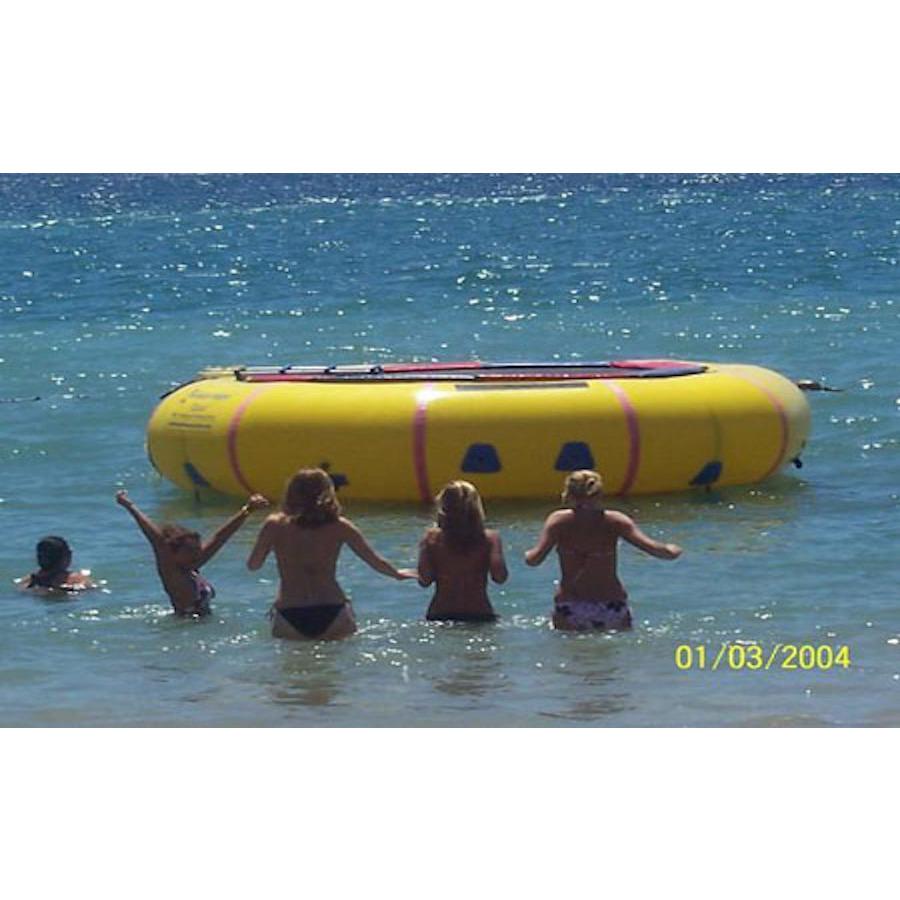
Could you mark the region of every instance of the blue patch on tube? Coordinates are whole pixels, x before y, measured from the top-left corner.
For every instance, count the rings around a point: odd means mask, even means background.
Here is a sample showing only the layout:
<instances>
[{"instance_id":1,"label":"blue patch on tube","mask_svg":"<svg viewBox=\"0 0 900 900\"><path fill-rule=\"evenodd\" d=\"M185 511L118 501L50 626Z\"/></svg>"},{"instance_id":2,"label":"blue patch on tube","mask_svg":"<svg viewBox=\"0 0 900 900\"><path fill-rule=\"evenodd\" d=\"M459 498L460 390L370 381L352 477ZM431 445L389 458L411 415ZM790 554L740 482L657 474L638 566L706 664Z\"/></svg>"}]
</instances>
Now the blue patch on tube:
<instances>
[{"instance_id":1,"label":"blue patch on tube","mask_svg":"<svg viewBox=\"0 0 900 900\"><path fill-rule=\"evenodd\" d=\"M209 483L196 468L189 462L184 462L184 469L186 473L196 487L210 487Z\"/></svg>"},{"instance_id":2,"label":"blue patch on tube","mask_svg":"<svg viewBox=\"0 0 900 900\"><path fill-rule=\"evenodd\" d=\"M690 484L697 486L707 486L713 484L721 477L722 465L720 461L715 460L706 464L695 477L691 480Z\"/></svg>"},{"instance_id":3,"label":"blue patch on tube","mask_svg":"<svg viewBox=\"0 0 900 900\"><path fill-rule=\"evenodd\" d=\"M585 469L591 470L595 469L595 461L588 444L584 442L567 442L562 447L555 463L555 470L569 472Z\"/></svg>"},{"instance_id":4,"label":"blue patch on tube","mask_svg":"<svg viewBox=\"0 0 900 900\"><path fill-rule=\"evenodd\" d=\"M470 445L461 464L461 471L468 473L494 473L500 471L502 467L498 453L492 444L485 444L478 443Z\"/></svg>"}]
</instances>

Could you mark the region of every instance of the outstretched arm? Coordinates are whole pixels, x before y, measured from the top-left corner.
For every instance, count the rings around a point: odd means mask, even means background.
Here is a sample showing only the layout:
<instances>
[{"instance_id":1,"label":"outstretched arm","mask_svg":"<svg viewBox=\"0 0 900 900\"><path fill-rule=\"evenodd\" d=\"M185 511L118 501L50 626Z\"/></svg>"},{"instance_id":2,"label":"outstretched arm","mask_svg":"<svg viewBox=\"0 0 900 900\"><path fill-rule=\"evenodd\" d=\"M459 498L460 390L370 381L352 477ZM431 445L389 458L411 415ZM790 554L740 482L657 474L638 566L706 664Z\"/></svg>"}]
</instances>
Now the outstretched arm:
<instances>
[{"instance_id":1,"label":"outstretched arm","mask_svg":"<svg viewBox=\"0 0 900 900\"><path fill-rule=\"evenodd\" d=\"M400 580L415 579L419 575L413 570L405 569L399 570L381 556L371 547L357 527L347 520L343 520L345 527L345 541L354 553L376 571L387 576Z\"/></svg>"},{"instance_id":2,"label":"outstretched arm","mask_svg":"<svg viewBox=\"0 0 900 900\"><path fill-rule=\"evenodd\" d=\"M117 503L128 511L132 516L153 547L157 549L164 544L162 533L156 523L144 514L129 497L125 490L121 490L116 493L115 499Z\"/></svg>"},{"instance_id":3,"label":"outstretched arm","mask_svg":"<svg viewBox=\"0 0 900 900\"><path fill-rule=\"evenodd\" d=\"M635 522L626 516L622 515L620 525L620 536L625 540L641 550L657 558L671 560L677 559L683 552L681 547L673 543L665 543L657 541L642 532Z\"/></svg>"},{"instance_id":4,"label":"outstretched arm","mask_svg":"<svg viewBox=\"0 0 900 900\"><path fill-rule=\"evenodd\" d=\"M557 540L554 517L552 513L545 522L537 544L532 548L526 551L525 556L526 563L531 566L536 566L542 563L546 557L556 544Z\"/></svg>"},{"instance_id":5,"label":"outstretched arm","mask_svg":"<svg viewBox=\"0 0 900 900\"><path fill-rule=\"evenodd\" d=\"M203 545L198 563L198 567L207 563L224 545L235 532L239 529L254 510L268 506L268 501L260 495L254 493L240 510L215 531L210 540Z\"/></svg>"},{"instance_id":6,"label":"outstretched arm","mask_svg":"<svg viewBox=\"0 0 900 900\"><path fill-rule=\"evenodd\" d=\"M493 533L490 537L491 548L489 569L491 578L495 583L502 584L508 579L508 569L504 557L502 543L499 534Z\"/></svg>"}]
</instances>

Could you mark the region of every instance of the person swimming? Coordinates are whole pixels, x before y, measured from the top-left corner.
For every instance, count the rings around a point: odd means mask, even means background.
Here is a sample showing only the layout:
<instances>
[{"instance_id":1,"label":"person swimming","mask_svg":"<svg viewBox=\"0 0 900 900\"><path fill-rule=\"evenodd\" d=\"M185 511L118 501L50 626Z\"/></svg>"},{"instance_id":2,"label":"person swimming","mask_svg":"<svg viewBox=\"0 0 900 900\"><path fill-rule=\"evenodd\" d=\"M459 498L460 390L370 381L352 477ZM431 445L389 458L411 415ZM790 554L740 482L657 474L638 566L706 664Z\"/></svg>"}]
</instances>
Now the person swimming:
<instances>
[{"instance_id":1,"label":"person swimming","mask_svg":"<svg viewBox=\"0 0 900 900\"><path fill-rule=\"evenodd\" d=\"M72 551L65 538L54 535L43 537L36 545L36 557L39 568L28 575L16 580L18 587L23 590L50 597L56 595L70 595L98 587L90 577L90 570L71 571Z\"/></svg>"},{"instance_id":2,"label":"person swimming","mask_svg":"<svg viewBox=\"0 0 900 900\"><path fill-rule=\"evenodd\" d=\"M554 600L552 626L560 630L623 630L632 628L632 616L626 591L617 575L617 545L620 538L649 554L662 559L675 560L683 553L682 548L675 544L658 542L642 532L631 518L620 512L602 508L602 477L592 470L580 470L568 475L561 497L567 508L554 511L547 517L537 544L525 553L525 562L531 566L540 565L553 547L557 548L560 562L561 578Z\"/></svg>"},{"instance_id":3,"label":"person swimming","mask_svg":"<svg viewBox=\"0 0 900 900\"><path fill-rule=\"evenodd\" d=\"M467 481L454 481L447 484L436 498L437 513L435 526L427 528L421 540L418 563L419 583L422 587L437 586L426 614L428 620L475 622L494 622L498 618L490 602L487 592L487 578L489 574L495 583L502 584L507 580L508 572L498 531L486 530L483 504L477 489Z\"/></svg>"},{"instance_id":4,"label":"person swimming","mask_svg":"<svg viewBox=\"0 0 900 900\"><path fill-rule=\"evenodd\" d=\"M131 514L153 548L160 579L176 614L201 616L211 613L210 602L215 596L215 589L200 573L199 569L213 558L229 539L242 525L253 511L270 505L265 498L257 494L252 495L240 510L215 531L209 541L203 543L198 532L177 524L158 525L141 511L128 496L125 490L116 493L116 502Z\"/></svg>"},{"instance_id":5,"label":"person swimming","mask_svg":"<svg viewBox=\"0 0 900 900\"><path fill-rule=\"evenodd\" d=\"M297 472L286 484L281 511L267 516L246 565L253 571L260 569L270 552L274 551L280 578L277 596L271 611L273 636L290 639L332 640L344 638L356 632L356 622L351 604L336 580L336 565L341 548L346 544L360 558L379 573L399 580L416 579L415 570L397 569L375 552L355 525L343 516L332 480L323 469L307 468Z\"/></svg>"}]
</instances>

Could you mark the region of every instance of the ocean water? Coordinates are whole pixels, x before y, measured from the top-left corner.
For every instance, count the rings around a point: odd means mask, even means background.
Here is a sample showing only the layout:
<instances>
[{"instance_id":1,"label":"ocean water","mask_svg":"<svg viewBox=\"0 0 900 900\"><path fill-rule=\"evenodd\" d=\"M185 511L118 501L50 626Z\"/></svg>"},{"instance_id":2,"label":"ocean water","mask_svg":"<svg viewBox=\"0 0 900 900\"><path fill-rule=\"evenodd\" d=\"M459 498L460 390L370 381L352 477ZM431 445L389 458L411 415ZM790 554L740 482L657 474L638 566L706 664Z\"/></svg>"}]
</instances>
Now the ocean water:
<instances>
[{"instance_id":1,"label":"ocean water","mask_svg":"<svg viewBox=\"0 0 900 900\"><path fill-rule=\"evenodd\" d=\"M165 726L591 726L900 725L900 590L898 586L900 402L894 341L900 332L900 176L258 176L2 176L0 190L0 725ZM273 594L274 568L251 574L243 566L256 530L249 523L204 571L218 588L213 615L203 622L172 617L143 538L112 497L122 485L149 514L210 530L237 505L224 497L187 495L158 478L144 455L144 424L158 396L208 364L346 363L465 358L584 360L640 356L750 362L842 389L810 396L814 427L802 468L745 488L610 501L655 536L683 544L683 559L668 564L623 547L620 564L638 623L632 634L562 635L548 628L555 564L528 570L521 559L553 503L491 504L488 516L504 537L512 578L491 593L502 620L495 628L424 623L427 591L378 577L352 556L342 559L339 573L360 617L360 634L340 644L292 644L271 639L264 614ZM805 644L849 647L849 668L742 670L678 669L675 648L705 646L709 664L725 641L737 647ZM62 533L105 588L71 601L42 601L15 591L11 579L32 569L34 542L46 533ZM350 504L346 511L397 565L411 565L428 512L415 507Z\"/></svg>"}]
</instances>

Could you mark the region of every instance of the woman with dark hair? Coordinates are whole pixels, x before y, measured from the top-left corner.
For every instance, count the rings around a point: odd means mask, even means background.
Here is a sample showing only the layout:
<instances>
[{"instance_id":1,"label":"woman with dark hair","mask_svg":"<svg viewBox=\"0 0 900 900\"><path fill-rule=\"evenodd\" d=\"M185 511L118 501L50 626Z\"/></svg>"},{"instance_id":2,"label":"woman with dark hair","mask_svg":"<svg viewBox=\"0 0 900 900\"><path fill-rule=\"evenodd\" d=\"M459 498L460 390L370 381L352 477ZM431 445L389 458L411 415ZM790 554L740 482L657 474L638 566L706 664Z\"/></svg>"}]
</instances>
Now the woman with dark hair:
<instances>
[{"instance_id":1,"label":"woman with dark hair","mask_svg":"<svg viewBox=\"0 0 900 900\"><path fill-rule=\"evenodd\" d=\"M287 483L281 511L266 518L247 563L249 569L258 571L271 551L275 553L280 579L277 597L272 610L272 636L293 639L333 640L347 637L357 630L351 603L336 580L336 565L341 548L345 544L375 571L398 580L415 579L416 572L396 568L376 553L353 523L342 516L332 480L323 469L301 469Z\"/></svg>"},{"instance_id":2,"label":"woman with dark hair","mask_svg":"<svg viewBox=\"0 0 900 900\"><path fill-rule=\"evenodd\" d=\"M16 581L20 589L51 596L58 592L70 594L97 587L90 577L90 570L71 571L72 553L70 546L64 538L52 535L43 538L36 544L36 555L39 569Z\"/></svg>"},{"instance_id":3,"label":"woman with dark hair","mask_svg":"<svg viewBox=\"0 0 900 900\"><path fill-rule=\"evenodd\" d=\"M268 501L260 495L253 494L240 510L220 527L205 544L199 533L177 524L159 525L144 514L130 499L123 489L116 494L116 501L131 514L153 548L159 577L177 615L207 615L210 611L210 601L215 597L215 590L199 571L224 545L231 536L238 530L254 510L269 506Z\"/></svg>"},{"instance_id":4,"label":"woman with dark hair","mask_svg":"<svg viewBox=\"0 0 900 900\"><path fill-rule=\"evenodd\" d=\"M499 533L486 529L483 505L477 489L467 481L453 481L446 485L436 498L437 509L436 526L427 529L421 541L418 565L419 583L424 588L436 583L436 590L425 617L430 620L494 622L497 618L487 594L487 578L489 574L495 583L504 583L508 576Z\"/></svg>"}]
</instances>

